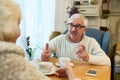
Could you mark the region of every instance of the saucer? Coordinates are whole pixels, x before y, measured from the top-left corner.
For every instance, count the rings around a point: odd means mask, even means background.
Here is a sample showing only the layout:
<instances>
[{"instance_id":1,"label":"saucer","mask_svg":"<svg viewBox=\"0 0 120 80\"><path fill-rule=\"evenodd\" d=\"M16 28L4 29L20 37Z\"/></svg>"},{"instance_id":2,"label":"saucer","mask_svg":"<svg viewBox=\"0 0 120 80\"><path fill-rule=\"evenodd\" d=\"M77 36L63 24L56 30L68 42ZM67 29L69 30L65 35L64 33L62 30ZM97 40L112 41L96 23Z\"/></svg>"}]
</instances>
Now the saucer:
<instances>
[{"instance_id":1,"label":"saucer","mask_svg":"<svg viewBox=\"0 0 120 80\"><path fill-rule=\"evenodd\" d=\"M51 75L55 73L56 67L54 65L49 72L41 72L40 70L38 71L44 75Z\"/></svg>"},{"instance_id":2,"label":"saucer","mask_svg":"<svg viewBox=\"0 0 120 80\"><path fill-rule=\"evenodd\" d=\"M57 63L56 61L55 65L59 67L61 66L58 61Z\"/></svg>"},{"instance_id":3,"label":"saucer","mask_svg":"<svg viewBox=\"0 0 120 80\"><path fill-rule=\"evenodd\" d=\"M58 61L57 63L56 61L55 65L59 67L61 66ZM75 65L73 63L69 63L69 65L73 67Z\"/></svg>"}]
</instances>

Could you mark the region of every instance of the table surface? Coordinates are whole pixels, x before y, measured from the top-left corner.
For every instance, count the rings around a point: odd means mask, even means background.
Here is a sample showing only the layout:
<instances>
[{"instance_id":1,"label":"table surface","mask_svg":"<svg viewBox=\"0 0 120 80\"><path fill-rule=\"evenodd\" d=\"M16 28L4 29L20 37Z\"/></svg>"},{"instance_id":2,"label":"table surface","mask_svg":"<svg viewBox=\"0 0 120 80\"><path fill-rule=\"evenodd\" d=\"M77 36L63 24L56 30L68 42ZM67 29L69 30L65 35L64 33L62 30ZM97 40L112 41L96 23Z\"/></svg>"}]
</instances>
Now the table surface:
<instances>
[{"instance_id":1,"label":"table surface","mask_svg":"<svg viewBox=\"0 0 120 80\"><path fill-rule=\"evenodd\" d=\"M111 71L111 67L109 66L102 66L92 65L85 62L84 62L70 61L75 65L73 67L73 71L75 75L77 78L81 78L83 80L110 80ZM86 75L86 72L90 69L94 69L98 70L98 72L96 76L90 76ZM49 77L53 80L67 80L69 79L65 77L61 78L60 76L60 78L56 76L54 74L52 75L47 76ZM56 58L52 58L49 60L55 64L56 63L58 59Z\"/></svg>"}]
</instances>

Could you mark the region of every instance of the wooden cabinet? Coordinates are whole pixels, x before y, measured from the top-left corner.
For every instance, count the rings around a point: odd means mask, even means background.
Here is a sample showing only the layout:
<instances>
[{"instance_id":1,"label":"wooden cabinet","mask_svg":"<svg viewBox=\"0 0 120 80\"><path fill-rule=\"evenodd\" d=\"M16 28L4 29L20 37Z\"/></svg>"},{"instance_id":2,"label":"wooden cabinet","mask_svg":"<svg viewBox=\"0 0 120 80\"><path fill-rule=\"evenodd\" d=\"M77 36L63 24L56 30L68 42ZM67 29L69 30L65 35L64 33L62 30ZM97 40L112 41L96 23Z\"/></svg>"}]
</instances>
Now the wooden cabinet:
<instances>
[{"instance_id":1,"label":"wooden cabinet","mask_svg":"<svg viewBox=\"0 0 120 80\"><path fill-rule=\"evenodd\" d=\"M117 15L117 12L119 16L120 14L119 15L120 11L120 0L109 0L109 8L111 13L116 13Z\"/></svg>"}]
</instances>

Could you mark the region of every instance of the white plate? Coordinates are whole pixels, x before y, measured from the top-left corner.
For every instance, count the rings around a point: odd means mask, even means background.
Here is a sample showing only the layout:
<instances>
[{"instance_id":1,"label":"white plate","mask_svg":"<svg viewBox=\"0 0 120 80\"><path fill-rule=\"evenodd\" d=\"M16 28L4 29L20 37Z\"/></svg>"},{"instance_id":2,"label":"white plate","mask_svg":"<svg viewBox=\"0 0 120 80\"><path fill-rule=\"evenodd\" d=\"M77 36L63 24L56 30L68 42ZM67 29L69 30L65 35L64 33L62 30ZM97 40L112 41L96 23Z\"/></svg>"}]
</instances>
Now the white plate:
<instances>
[{"instance_id":1,"label":"white plate","mask_svg":"<svg viewBox=\"0 0 120 80\"><path fill-rule=\"evenodd\" d=\"M47 73L44 73L40 71L39 72L45 75L51 75L55 73L56 67L54 65L52 69L50 69L52 70Z\"/></svg>"},{"instance_id":2,"label":"white plate","mask_svg":"<svg viewBox=\"0 0 120 80\"><path fill-rule=\"evenodd\" d=\"M55 65L59 67L61 66L58 61L57 63L56 61ZM73 63L69 63L69 65L73 67L75 65Z\"/></svg>"},{"instance_id":3,"label":"white plate","mask_svg":"<svg viewBox=\"0 0 120 80\"><path fill-rule=\"evenodd\" d=\"M54 64L59 67L60 67L60 64L57 62Z\"/></svg>"}]
</instances>

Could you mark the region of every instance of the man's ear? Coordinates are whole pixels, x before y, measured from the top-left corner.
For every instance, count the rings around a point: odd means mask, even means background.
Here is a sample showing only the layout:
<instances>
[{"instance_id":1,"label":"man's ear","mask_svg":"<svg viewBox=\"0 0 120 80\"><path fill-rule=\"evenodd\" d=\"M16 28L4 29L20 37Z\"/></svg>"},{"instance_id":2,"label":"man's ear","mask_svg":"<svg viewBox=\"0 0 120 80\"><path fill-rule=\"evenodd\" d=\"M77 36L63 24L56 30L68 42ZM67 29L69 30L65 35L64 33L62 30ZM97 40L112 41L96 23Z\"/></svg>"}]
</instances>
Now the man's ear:
<instances>
[{"instance_id":1,"label":"man's ear","mask_svg":"<svg viewBox=\"0 0 120 80\"><path fill-rule=\"evenodd\" d=\"M84 32L88 29L85 27L84 30Z\"/></svg>"}]
</instances>

